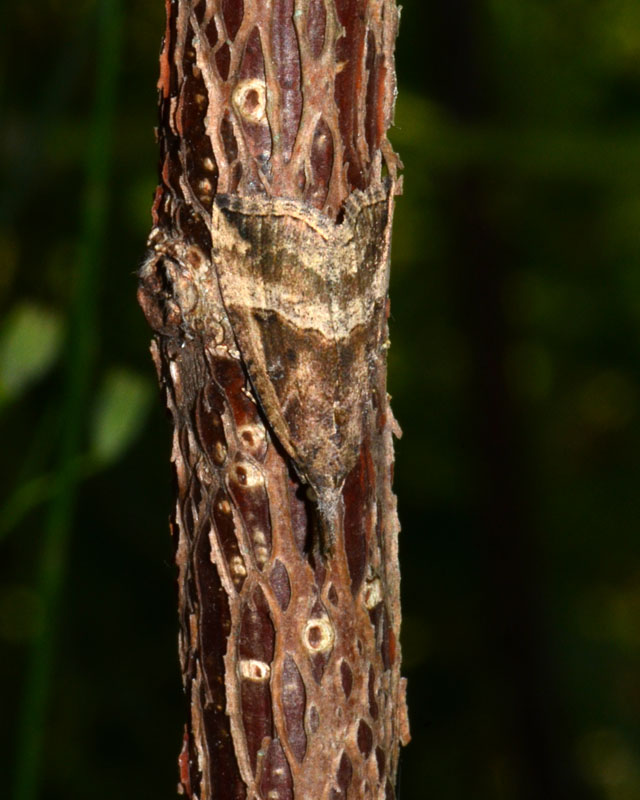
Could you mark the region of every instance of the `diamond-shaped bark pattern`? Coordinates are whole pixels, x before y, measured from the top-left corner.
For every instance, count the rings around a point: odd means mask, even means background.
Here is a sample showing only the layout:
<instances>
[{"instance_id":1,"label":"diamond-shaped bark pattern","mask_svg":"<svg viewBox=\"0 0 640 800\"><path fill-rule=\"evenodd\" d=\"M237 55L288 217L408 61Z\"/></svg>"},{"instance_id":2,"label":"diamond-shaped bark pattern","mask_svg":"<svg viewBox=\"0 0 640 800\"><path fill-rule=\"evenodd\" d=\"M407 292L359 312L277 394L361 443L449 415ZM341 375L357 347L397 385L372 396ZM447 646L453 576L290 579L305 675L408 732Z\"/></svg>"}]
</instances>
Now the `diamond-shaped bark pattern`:
<instances>
[{"instance_id":1,"label":"diamond-shaped bark pattern","mask_svg":"<svg viewBox=\"0 0 640 800\"><path fill-rule=\"evenodd\" d=\"M291 586L288 574L285 566L280 560L276 559L272 568L270 578L270 583L281 609L285 612L291 599Z\"/></svg>"},{"instance_id":2,"label":"diamond-shaped bark pattern","mask_svg":"<svg viewBox=\"0 0 640 800\"><path fill-rule=\"evenodd\" d=\"M341 489L342 515L331 551L321 553L317 503L272 432L240 359L237 343L224 312L199 329L186 331L183 311L188 298L177 289L181 273L210 270L212 204L217 194L263 195L304 201L339 222L348 193L380 183L384 171L395 177L398 162L386 139L395 97L393 50L398 18L394 0L170 0L159 84L161 103L161 183L154 202L154 237L163 240L162 256L148 268L140 302L158 335L153 352L175 425L172 457L179 496L172 525L178 566L180 654L189 720L180 763L182 792L199 800L304 800L312 798L392 800L398 759L400 675L398 654L399 612L395 503L391 490L392 418L386 397L385 359L371 366L373 391L359 457Z\"/></svg>"},{"instance_id":3,"label":"diamond-shaped bark pattern","mask_svg":"<svg viewBox=\"0 0 640 800\"><path fill-rule=\"evenodd\" d=\"M206 207L215 192L248 194L261 193L300 198L336 217L347 194L354 188L364 189L381 175L381 151L395 171L396 161L386 143L386 131L391 122L395 92L392 57L397 18L393 0L204 0L181 3L182 12L173 14L166 39L161 87L166 98L174 97L178 105L163 104L170 132L162 141L167 166L179 166L169 184L176 197L185 194L177 173L187 177L190 192ZM195 146L186 149L176 146L182 136Z\"/></svg>"},{"instance_id":4,"label":"diamond-shaped bark pattern","mask_svg":"<svg viewBox=\"0 0 640 800\"><path fill-rule=\"evenodd\" d=\"M379 500L371 494L369 510L360 516L360 537L368 543L360 588L354 595L353 564L344 548L335 560L321 556L313 542L313 525L304 489L289 473L254 402L240 363L229 358L212 359L195 340L178 349L169 339L162 342L163 358L169 365L189 362L185 373L169 368L173 384L167 399L177 421L174 461L180 498L175 521L181 602L181 656L192 716L185 764L194 796L216 800L292 798L298 786L303 796L319 796L328 776L334 775L329 794L337 800L356 800L369 785L369 796L386 800L394 790L387 777L394 775L397 761L396 722L387 711L398 674L388 596L387 562L378 546L374 529ZM344 486L345 518L350 504L363 495ZM192 415L177 414L177 397L182 404L192 402ZM206 376L205 388L195 389L192 374ZM367 448L388 446L373 433ZM214 457L222 442L228 451L225 460ZM356 515L350 511L351 538L356 536ZM222 785L215 776L222 770L227 777ZM344 530L338 548L349 541ZM380 484L389 491L382 475Z\"/></svg>"},{"instance_id":5,"label":"diamond-shaped bark pattern","mask_svg":"<svg viewBox=\"0 0 640 800\"><path fill-rule=\"evenodd\" d=\"M282 670L282 704L288 744L297 761L302 762L306 751L307 741L304 725L306 694L304 684L299 670L293 658L287 655Z\"/></svg>"}]
</instances>

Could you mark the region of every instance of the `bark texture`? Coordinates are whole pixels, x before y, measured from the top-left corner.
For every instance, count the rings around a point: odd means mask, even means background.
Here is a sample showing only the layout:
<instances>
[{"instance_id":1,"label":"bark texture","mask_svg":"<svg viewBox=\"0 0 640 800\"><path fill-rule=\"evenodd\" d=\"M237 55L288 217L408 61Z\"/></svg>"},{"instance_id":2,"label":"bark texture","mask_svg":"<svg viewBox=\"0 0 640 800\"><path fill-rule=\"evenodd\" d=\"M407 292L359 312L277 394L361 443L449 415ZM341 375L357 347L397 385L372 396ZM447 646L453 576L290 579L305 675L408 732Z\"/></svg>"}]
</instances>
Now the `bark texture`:
<instances>
[{"instance_id":1,"label":"bark texture","mask_svg":"<svg viewBox=\"0 0 640 800\"><path fill-rule=\"evenodd\" d=\"M167 20L159 79L161 179L156 195L147 261L141 271L139 300L155 333L151 349L174 423L173 453L178 497L172 524L178 573L181 668L188 705L178 791L198 800L393 799L400 743L408 740L403 680L400 676L398 526L391 484L393 420L386 391L388 255L398 161L386 139L395 95L393 52L398 16L394 0L166 0Z\"/></svg>"}]
</instances>

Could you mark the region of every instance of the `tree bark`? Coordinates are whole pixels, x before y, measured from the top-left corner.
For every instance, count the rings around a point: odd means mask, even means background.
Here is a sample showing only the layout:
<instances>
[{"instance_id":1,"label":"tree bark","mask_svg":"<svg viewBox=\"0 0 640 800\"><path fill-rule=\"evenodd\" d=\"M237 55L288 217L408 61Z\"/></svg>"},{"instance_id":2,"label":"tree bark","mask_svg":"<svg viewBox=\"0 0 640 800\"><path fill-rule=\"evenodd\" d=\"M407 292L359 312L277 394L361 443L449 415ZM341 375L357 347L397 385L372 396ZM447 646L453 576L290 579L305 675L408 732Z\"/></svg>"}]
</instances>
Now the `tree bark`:
<instances>
[{"instance_id":1,"label":"tree bark","mask_svg":"<svg viewBox=\"0 0 640 800\"><path fill-rule=\"evenodd\" d=\"M172 524L178 570L179 649L187 709L178 791L198 800L281 800L393 798L400 744L408 741L404 680L400 677L398 525L391 485L393 420L386 391L388 261L394 197L399 192L398 161L386 138L395 96L393 52L398 16L394 0L166 0L167 20L159 79L161 178L154 204L148 256L140 274L139 301L155 333L151 350L174 423L173 453L178 498Z\"/></svg>"}]
</instances>

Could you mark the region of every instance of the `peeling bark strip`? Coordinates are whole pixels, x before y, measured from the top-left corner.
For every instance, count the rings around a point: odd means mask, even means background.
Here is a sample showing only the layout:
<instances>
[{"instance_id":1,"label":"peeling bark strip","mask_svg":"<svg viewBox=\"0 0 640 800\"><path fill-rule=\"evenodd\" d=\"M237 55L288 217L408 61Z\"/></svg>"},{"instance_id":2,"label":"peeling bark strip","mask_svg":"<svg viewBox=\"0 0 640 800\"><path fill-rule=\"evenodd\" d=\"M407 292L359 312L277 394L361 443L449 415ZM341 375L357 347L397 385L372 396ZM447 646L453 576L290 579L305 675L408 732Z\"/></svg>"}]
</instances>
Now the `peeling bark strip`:
<instances>
[{"instance_id":1,"label":"peeling bark strip","mask_svg":"<svg viewBox=\"0 0 640 800\"><path fill-rule=\"evenodd\" d=\"M400 744L409 740L398 639L400 622L396 508L391 488L393 420L386 392L388 266L394 196L399 192L398 161L387 140L395 93L393 53L398 17L394 0L168 0L160 79L161 182L156 193L148 255L140 274L139 301L155 333L152 353L175 425L172 456L179 495L172 525L178 565L180 656L188 709L180 767L180 792L195 800L390 800L393 796Z\"/></svg>"}]
</instances>

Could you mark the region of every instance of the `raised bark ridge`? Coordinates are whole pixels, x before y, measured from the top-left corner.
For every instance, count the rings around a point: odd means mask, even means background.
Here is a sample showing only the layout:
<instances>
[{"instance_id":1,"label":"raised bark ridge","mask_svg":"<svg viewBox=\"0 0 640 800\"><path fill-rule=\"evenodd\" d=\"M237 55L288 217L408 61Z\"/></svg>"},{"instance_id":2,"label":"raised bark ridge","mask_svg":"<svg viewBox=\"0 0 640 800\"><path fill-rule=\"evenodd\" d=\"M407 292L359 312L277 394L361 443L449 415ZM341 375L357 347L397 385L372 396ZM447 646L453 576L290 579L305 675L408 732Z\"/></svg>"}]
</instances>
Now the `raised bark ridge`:
<instances>
[{"instance_id":1,"label":"raised bark ridge","mask_svg":"<svg viewBox=\"0 0 640 800\"><path fill-rule=\"evenodd\" d=\"M386 139L395 91L392 53L398 14L393 0L220 0L167 2L167 23L160 75L162 166L147 260L141 271L140 302L156 335L151 349L175 424L173 454L179 500L172 525L177 547L181 666L189 707L182 755L180 791L199 800L271 800L393 798L399 742L408 738L398 640L400 619L395 500L391 490L393 421L386 394L388 257L397 161Z\"/></svg>"}]
</instances>

